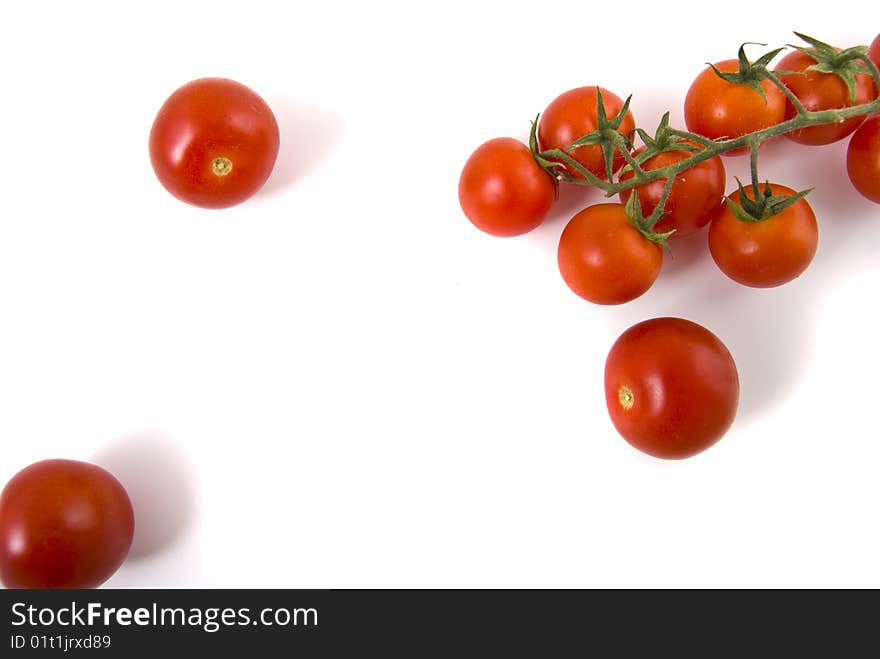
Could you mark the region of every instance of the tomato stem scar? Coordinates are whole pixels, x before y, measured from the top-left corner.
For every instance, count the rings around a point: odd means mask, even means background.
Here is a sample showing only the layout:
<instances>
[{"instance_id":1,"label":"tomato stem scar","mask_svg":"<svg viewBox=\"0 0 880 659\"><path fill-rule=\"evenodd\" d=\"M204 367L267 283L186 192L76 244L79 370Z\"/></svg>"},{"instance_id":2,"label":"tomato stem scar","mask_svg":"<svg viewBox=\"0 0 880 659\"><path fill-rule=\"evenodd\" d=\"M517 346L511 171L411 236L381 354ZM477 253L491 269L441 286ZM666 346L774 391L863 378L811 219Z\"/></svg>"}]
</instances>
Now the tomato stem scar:
<instances>
[{"instance_id":1,"label":"tomato stem scar","mask_svg":"<svg viewBox=\"0 0 880 659\"><path fill-rule=\"evenodd\" d=\"M232 168L232 160L222 156L215 158L212 162L212 170L215 175L221 177L225 176L231 172Z\"/></svg>"},{"instance_id":2,"label":"tomato stem scar","mask_svg":"<svg viewBox=\"0 0 880 659\"><path fill-rule=\"evenodd\" d=\"M634 403L634 394L629 388L625 386L621 386L618 391L618 398L620 403L624 410L628 410L631 409Z\"/></svg>"}]
</instances>

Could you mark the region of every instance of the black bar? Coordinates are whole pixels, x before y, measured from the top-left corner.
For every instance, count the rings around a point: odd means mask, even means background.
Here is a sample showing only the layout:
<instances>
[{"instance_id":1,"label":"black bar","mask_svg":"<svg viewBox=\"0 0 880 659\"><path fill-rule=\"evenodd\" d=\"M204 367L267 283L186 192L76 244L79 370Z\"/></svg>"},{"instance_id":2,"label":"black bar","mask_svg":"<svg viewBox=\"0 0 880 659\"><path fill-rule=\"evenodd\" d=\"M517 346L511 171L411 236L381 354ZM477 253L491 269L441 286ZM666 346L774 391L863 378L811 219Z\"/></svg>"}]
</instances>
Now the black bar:
<instances>
[{"instance_id":1,"label":"black bar","mask_svg":"<svg viewBox=\"0 0 880 659\"><path fill-rule=\"evenodd\" d=\"M877 656L880 601L876 591L696 591L373 590L106 590L86 591L0 591L0 618L3 622L0 657L61 656L76 654L83 656L219 656L392 657L447 656L451 657L688 656L796 656L797 651L809 651L808 656L850 657Z\"/></svg>"}]
</instances>

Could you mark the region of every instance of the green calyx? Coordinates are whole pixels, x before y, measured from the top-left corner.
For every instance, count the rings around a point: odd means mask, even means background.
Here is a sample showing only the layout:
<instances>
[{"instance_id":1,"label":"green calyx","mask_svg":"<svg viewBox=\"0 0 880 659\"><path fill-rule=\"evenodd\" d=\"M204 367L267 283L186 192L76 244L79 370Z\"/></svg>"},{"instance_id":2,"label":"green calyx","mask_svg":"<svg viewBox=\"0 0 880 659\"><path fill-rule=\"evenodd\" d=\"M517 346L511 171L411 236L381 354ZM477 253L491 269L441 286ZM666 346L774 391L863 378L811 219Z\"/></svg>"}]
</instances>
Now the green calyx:
<instances>
[{"instance_id":1,"label":"green calyx","mask_svg":"<svg viewBox=\"0 0 880 659\"><path fill-rule=\"evenodd\" d=\"M640 163L657 154L672 151L681 151L696 152L700 150L698 146L682 137L675 131L669 127L669 114L668 110L662 117L654 135L651 136L641 128L637 128L637 133L647 148L636 158Z\"/></svg>"},{"instance_id":2,"label":"green calyx","mask_svg":"<svg viewBox=\"0 0 880 659\"><path fill-rule=\"evenodd\" d=\"M856 75L870 75L863 63L868 48L864 46L856 46L842 50L803 34L796 32L794 34L807 43L809 47L794 45L789 45L814 59L816 63L810 66L805 70L836 75L842 79L847 88L851 105L856 103ZM798 72L777 72L781 75L798 75Z\"/></svg>"},{"instance_id":3,"label":"green calyx","mask_svg":"<svg viewBox=\"0 0 880 659\"><path fill-rule=\"evenodd\" d=\"M755 183L751 186L754 197L749 197L741 181L737 178L739 197L738 202L727 196L724 201L731 213L740 220L746 222L759 222L767 220L774 216L779 214L802 199L810 192L812 188L800 191L792 195L774 195L770 183L766 182L763 190Z\"/></svg>"},{"instance_id":4,"label":"green calyx","mask_svg":"<svg viewBox=\"0 0 880 659\"><path fill-rule=\"evenodd\" d=\"M531 126L529 140L529 148L533 157L541 168L554 180L557 198L558 198L560 189L560 170L564 170L565 166L563 163L551 161L542 156L540 152L537 137L537 128L540 115L537 115L535 119L531 122Z\"/></svg>"},{"instance_id":5,"label":"green calyx","mask_svg":"<svg viewBox=\"0 0 880 659\"><path fill-rule=\"evenodd\" d=\"M754 62L750 62L745 53L745 45L752 45L767 46L765 44L746 42L739 47L738 54L738 71L726 73L719 71L714 64L708 64L718 76L731 83L745 85L755 90L766 103L766 95L761 82L767 78L767 65L785 48L777 48L763 55Z\"/></svg>"},{"instance_id":6,"label":"green calyx","mask_svg":"<svg viewBox=\"0 0 880 659\"><path fill-rule=\"evenodd\" d=\"M609 120L600 89L597 85L597 128L586 135L573 142L565 150L570 153L574 149L584 146L600 146L602 150L606 173L609 181L613 178L614 170L613 166L615 150L628 154L632 149L632 142L618 130L629 109L632 96L627 97L620 111Z\"/></svg>"},{"instance_id":7,"label":"green calyx","mask_svg":"<svg viewBox=\"0 0 880 659\"><path fill-rule=\"evenodd\" d=\"M659 204L647 218L644 217L638 195L638 190L633 189L631 194L625 206L625 213L632 224L646 239L667 248L667 240L676 230L659 233L653 231L654 225L668 213L663 210L663 204Z\"/></svg>"},{"instance_id":8,"label":"green calyx","mask_svg":"<svg viewBox=\"0 0 880 659\"><path fill-rule=\"evenodd\" d=\"M703 149L688 137L682 136L681 132L669 127L669 120L670 112L665 112L653 136L649 135L646 131L638 127L636 131L646 148L633 157L620 171L618 175L633 171L643 175L644 173L640 166L649 159L661 153L676 151L682 151L695 154ZM706 142L712 142L703 138Z\"/></svg>"}]
</instances>

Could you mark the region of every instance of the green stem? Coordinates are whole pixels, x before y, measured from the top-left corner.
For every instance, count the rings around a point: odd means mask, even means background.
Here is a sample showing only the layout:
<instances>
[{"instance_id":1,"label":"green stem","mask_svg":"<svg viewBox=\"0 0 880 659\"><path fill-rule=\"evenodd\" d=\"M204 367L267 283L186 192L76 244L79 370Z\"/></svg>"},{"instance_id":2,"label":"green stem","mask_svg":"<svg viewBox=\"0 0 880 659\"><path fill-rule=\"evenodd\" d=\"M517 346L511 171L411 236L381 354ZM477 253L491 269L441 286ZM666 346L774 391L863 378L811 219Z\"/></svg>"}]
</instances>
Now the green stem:
<instances>
[{"instance_id":1,"label":"green stem","mask_svg":"<svg viewBox=\"0 0 880 659\"><path fill-rule=\"evenodd\" d=\"M798 116L804 116L809 112L800 100L779 78L776 74L766 69L764 73L767 79L771 81L786 97L792 104L795 109Z\"/></svg>"},{"instance_id":2,"label":"green stem","mask_svg":"<svg viewBox=\"0 0 880 659\"><path fill-rule=\"evenodd\" d=\"M761 197L760 190L760 185L758 177L758 160L759 142L753 142L750 146L750 166L751 182L753 190L754 198L757 202Z\"/></svg>"},{"instance_id":3,"label":"green stem","mask_svg":"<svg viewBox=\"0 0 880 659\"><path fill-rule=\"evenodd\" d=\"M675 177L669 177L666 181L661 197L650 216L647 218L645 223L648 230L652 230L659 220L666 214L665 207L671 192L671 190L676 179Z\"/></svg>"}]
</instances>

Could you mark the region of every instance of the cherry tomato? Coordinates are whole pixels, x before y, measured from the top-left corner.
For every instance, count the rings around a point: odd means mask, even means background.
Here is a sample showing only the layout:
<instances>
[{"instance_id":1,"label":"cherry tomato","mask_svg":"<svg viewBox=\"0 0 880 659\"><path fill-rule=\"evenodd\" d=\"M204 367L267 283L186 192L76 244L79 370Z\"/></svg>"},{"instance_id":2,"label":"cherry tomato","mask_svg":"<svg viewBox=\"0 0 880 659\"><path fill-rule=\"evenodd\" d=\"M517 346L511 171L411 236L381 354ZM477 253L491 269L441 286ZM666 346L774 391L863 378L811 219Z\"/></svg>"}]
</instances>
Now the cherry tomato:
<instances>
[{"instance_id":1,"label":"cherry tomato","mask_svg":"<svg viewBox=\"0 0 880 659\"><path fill-rule=\"evenodd\" d=\"M725 138L735 138L780 123L784 118L786 100L784 95L771 81L763 80L760 84L766 96L766 100L754 89L746 85L728 82L716 74L712 68L708 66L692 83L686 96L684 109L685 121L690 131L712 139ZM739 68L738 60L723 60L714 65L723 73L737 72ZM748 148L738 148L725 153L729 155L745 154Z\"/></svg>"},{"instance_id":2,"label":"cherry tomato","mask_svg":"<svg viewBox=\"0 0 880 659\"><path fill-rule=\"evenodd\" d=\"M467 217L477 228L492 235L505 237L521 235L534 229L542 223L556 198L556 185L554 179L538 165L529 148L521 142L512 138L495 138L478 147L466 162L459 180L459 199L461 207Z\"/></svg>"},{"instance_id":3,"label":"cherry tomato","mask_svg":"<svg viewBox=\"0 0 880 659\"><path fill-rule=\"evenodd\" d=\"M781 76L782 81L794 94L809 112L848 107L854 104L850 101L848 88L841 78L834 74L805 70L817 62L813 57L800 51L795 50L784 57L776 67L776 71L786 71L797 72L801 74ZM840 123L831 123L808 127L787 133L786 137L796 142L809 145L823 145L837 141L852 133L865 119L859 115ZM856 105L870 102L874 92L872 78L868 75L856 75ZM791 102L786 99L785 120L796 116L796 111Z\"/></svg>"},{"instance_id":4,"label":"cherry tomato","mask_svg":"<svg viewBox=\"0 0 880 659\"><path fill-rule=\"evenodd\" d=\"M736 217L725 204L710 226L708 239L711 254L719 268L730 278L744 285L761 288L774 287L787 283L798 276L808 267L816 252L818 240L818 230L816 218L810 206L805 199L801 199L780 213L764 220L754 222L744 221ZM773 195L792 195L795 191L782 185L770 184ZM741 196L739 189L730 195L731 200L739 201Z\"/></svg>"},{"instance_id":5,"label":"cherry tomato","mask_svg":"<svg viewBox=\"0 0 880 659\"><path fill-rule=\"evenodd\" d=\"M728 430L735 418L739 396L739 381L735 362L725 345L709 330L691 321L667 317L643 321L625 331L614 343L606 360L604 380L607 407L613 424L626 441L639 450L658 458L681 459L695 455L717 442Z\"/></svg>"},{"instance_id":6,"label":"cherry tomato","mask_svg":"<svg viewBox=\"0 0 880 659\"><path fill-rule=\"evenodd\" d=\"M276 120L268 105L252 90L238 82L221 78L206 78L193 81L176 90L165 102L156 116L149 138L149 150L153 168L160 182L173 195L184 202L204 208L225 208L241 203L258 191L267 180L274 166L279 149L279 132Z\"/></svg>"},{"instance_id":7,"label":"cherry tomato","mask_svg":"<svg viewBox=\"0 0 880 659\"><path fill-rule=\"evenodd\" d=\"M880 115L874 115L866 120L855 133L850 140L847 151L847 169L850 180L857 190L868 199L876 203L880 203Z\"/></svg>"},{"instance_id":8,"label":"cherry tomato","mask_svg":"<svg viewBox=\"0 0 880 659\"><path fill-rule=\"evenodd\" d=\"M680 173L673 184L665 208L668 213L652 229L658 233L675 230L671 237L680 237L694 233L710 222L722 203L725 187L725 170L721 157L715 156ZM644 217L650 215L660 201L667 179L660 179L636 187ZM662 168L685 159L694 154L686 151L667 151L654 156L641 163L642 168L649 171ZM631 194L631 189L620 193L621 199L625 204ZM633 173L628 171L621 175L620 180L632 179ZM646 148L641 147L633 154L637 156Z\"/></svg>"},{"instance_id":9,"label":"cherry tomato","mask_svg":"<svg viewBox=\"0 0 880 659\"><path fill-rule=\"evenodd\" d=\"M565 282L576 294L593 303L609 305L625 303L638 297L647 291L656 279L661 269L663 255L662 246L649 240L633 226L621 204L606 203L589 206L574 216L564 229L559 242L557 256L560 272Z\"/></svg>"},{"instance_id":10,"label":"cherry tomato","mask_svg":"<svg viewBox=\"0 0 880 659\"><path fill-rule=\"evenodd\" d=\"M877 67L880 68L880 34L873 40L873 41L869 48L868 52L868 56Z\"/></svg>"},{"instance_id":11,"label":"cherry tomato","mask_svg":"<svg viewBox=\"0 0 880 659\"><path fill-rule=\"evenodd\" d=\"M0 579L8 588L94 588L106 581L119 567L127 556L133 539L134 517L131 503L124 488L110 473L95 465L76 461L55 459L36 463L22 470L11 479L0 494Z\"/></svg>"},{"instance_id":12,"label":"cherry tomato","mask_svg":"<svg viewBox=\"0 0 880 659\"><path fill-rule=\"evenodd\" d=\"M597 110L597 102L598 96L596 87L580 87L565 92L552 101L541 115L538 130L538 138L541 150L557 149L566 150L572 142L597 129L598 125ZM581 146L569 153L574 159L599 178L607 179L604 157L600 146ZM607 118L611 119L623 109L623 102L617 95L603 88L599 88ZM635 130L635 121L631 112L627 111L618 129L622 133L632 140ZM613 166L614 172L624 164L624 155L616 151ZM577 178L582 178L577 172L571 171L571 175Z\"/></svg>"}]
</instances>

